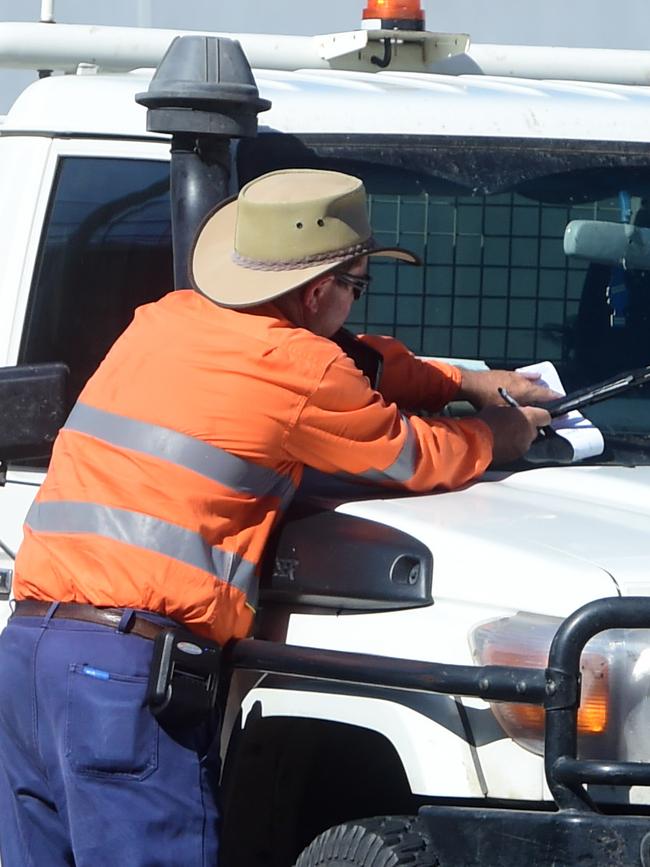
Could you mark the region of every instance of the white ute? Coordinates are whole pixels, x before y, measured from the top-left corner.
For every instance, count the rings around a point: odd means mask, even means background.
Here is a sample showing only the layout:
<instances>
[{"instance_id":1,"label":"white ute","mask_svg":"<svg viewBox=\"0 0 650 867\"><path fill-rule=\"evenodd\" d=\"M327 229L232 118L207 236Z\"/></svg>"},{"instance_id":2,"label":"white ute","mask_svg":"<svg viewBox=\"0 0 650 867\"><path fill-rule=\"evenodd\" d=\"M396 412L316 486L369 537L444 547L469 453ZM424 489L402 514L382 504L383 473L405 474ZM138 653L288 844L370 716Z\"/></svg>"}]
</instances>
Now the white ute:
<instances>
[{"instance_id":1,"label":"white ute","mask_svg":"<svg viewBox=\"0 0 650 867\"><path fill-rule=\"evenodd\" d=\"M605 437L603 453L578 461L534 447L527 459L456 492L409 497L333 484L316 495L308 485L278 534L263 578L256 638L229 649L231 679L224 717L224 819L222 867L432 865L650 867L650 570L650 397L639 387L583 408ZM353 307L350 329L396 335L419 355L452 358L455 363L509 368L551 360L569 393L650 363L650 52L599 52L474 46L465 35L427 33L417 0L393 5L400 13L387 18L380 0L369 0L360 31L311 37L211 34L239 39L268 110L258 114L258 132L230 140L229 192L257 174L284 166L313 165L353 172L367 183L375 235L421 252L421 270L373 264L373 289ZM0 126L0 569L1 626L8 617L14 562L26 513L44 476L51 440L61 418L137 306L174 289L169 131L156 131L139 99L149 91L154 70L176 32L31 23L0 23L0 65L50 71L22 92ZM548 647L564 620L549 663ZM470 411L454 403L446 413Z\"/></svg>"}]
</instances>

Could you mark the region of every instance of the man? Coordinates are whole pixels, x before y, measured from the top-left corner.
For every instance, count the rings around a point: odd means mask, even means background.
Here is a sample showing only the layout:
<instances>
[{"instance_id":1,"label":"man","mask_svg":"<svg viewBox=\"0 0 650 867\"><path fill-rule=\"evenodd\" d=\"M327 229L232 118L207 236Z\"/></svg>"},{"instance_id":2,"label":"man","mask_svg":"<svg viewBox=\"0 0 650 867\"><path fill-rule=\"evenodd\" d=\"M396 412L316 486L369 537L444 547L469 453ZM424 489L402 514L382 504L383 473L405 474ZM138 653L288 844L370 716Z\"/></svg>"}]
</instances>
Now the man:
<instances>
[{"instance_id":1,"label":"man","mask_svg":"<svg viewBox=\"0 0 650 867\"><path fill-rule=\"evenodd\" d=\"M49 473L25 522L25 538L16 561L16 611L0 640L0 804L4 821L0 843L3 867L27 865L209 865L217 861L216 775L206 728L160 725L146 706L145 695L154 637L163 627L178 623L220 643L249 634L253 622L260 559L268 536L295 493L305 465L371 484L418 492L459 487L475 479L493 461L511 460L524 453L549 416L543 409L498 406L497 386L505 386L520 404L551 397L548 391L516 373L473 373L417 360L394 339L366 338L385 355L380 393L331 339L348 316L353 299L366 288L369 256L382 255L415 263L416 257L404 250L378 248L370 234L364 189L359 179L333 172L290 169L249 182L236 200L220 205L200 229L192 256L196 290L179 291L141 309L85 388L55 444ZM407 408L438 409L457 396L483 407L475 418L457 421L407 416Z\"/></svg>"}]
</instances>

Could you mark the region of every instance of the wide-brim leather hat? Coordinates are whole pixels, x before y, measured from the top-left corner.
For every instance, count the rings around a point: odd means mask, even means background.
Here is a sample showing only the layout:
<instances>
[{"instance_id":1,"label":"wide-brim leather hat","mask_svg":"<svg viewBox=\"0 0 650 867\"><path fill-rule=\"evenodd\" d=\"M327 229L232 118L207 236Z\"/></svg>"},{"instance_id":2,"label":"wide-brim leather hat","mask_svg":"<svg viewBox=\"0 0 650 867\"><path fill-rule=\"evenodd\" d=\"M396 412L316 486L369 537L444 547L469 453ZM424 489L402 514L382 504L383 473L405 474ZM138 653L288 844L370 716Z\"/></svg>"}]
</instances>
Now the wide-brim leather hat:
<instances>
[{"instance_id":1,"label":"wide-brim leather hat","mask_svg":"<svg viewBox=\"0 0 650 867\"><path fill-rule=\"evenodd\" d=\"M220 203L208 216L197 233L191 256L191 277L196 289L219 304L234 308L250 307L278 297L363 255L389 257L413 264L421 264L414 253L399 247L381 246L374 240L369 223L365 188L361 180L353 176L333 171L306 169L285 169L264 175L247 183L237 197Z\"/></svg>"}]
</instances>

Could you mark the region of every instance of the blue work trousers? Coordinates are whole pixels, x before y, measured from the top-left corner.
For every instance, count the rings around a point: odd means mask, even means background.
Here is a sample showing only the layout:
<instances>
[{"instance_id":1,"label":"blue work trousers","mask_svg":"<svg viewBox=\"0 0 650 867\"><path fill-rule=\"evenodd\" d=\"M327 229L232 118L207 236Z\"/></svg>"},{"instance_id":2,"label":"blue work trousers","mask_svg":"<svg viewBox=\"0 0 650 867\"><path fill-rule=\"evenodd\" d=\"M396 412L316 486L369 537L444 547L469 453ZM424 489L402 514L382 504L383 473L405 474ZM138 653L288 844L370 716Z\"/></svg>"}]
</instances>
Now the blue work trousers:
<instances>
[{"instance_id":1,"label":"blue work trousers","mask_svg":"<svg viewBox=\"0 0 650 867\"><path fill-rule=\"evenodd\" d=\"M2 867L118 867L216 867L218 835L217 777L219 760L213 756L215 733L200 729L173 733L162 728L146 707L145 696L153 642L105 626L47 617L14 617L0 636L0 851Z\"/></svg>"}]
</instances>

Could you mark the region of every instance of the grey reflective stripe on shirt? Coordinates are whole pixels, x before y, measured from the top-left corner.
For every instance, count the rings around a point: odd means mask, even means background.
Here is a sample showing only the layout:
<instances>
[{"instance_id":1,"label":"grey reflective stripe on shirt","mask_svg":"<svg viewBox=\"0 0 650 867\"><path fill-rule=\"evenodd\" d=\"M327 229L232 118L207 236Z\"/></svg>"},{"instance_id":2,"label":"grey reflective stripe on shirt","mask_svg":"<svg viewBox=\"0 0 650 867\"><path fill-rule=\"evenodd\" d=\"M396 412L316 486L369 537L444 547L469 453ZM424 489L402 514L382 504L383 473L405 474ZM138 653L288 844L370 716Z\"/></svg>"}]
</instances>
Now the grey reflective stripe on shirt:
<instances>
[{"instance_id":1,"label":"grey reflective stripe on shirt","mask_svg":"<svg viewBox=\"0 0 650 867\"><path fill-rule=\"evenodd\" d=\"M251 604L255 607L257 594L257 583L255 575L255 564L238 555L217 546L212 546L199 534L163 520L132 511L90 503L65 501L43 502L35 501L26 516L26 524L35 531L49 533L93 534L161 554L207 572L215 578L233 585L246 594Z\"/></svg>"},{"instance_id":2,"label":"grey reflective stripe on shirt","mask_svg":"<svg viewBox=\"0 0 650 867\"><path fill-rule=\"evenodd\" d=\"M65 424L65 429L89 435L121 448L131 449L181 466L240 493L261 497L271 495L278 497L284 507L296 493L291 478L268 468L239 457L190 435L95 408L82 403L77 403Z\"/></svg>"},{"instance_id":3,"label":"grey reflective stripe on shirt","mask_svg":"<svg viewBox=\"0 0 650 867\"><path fill-rule=\"evenodd\" d=\"M412 478L416 467L419 448L415 434L408 418L402 415L402 421L407 430L406 440L397 458L392 465L384 470L373 469L353 476L346 474L346 478L360 478L375 483L380 483L394 482L403 483Z\"/></svg>"}]
</instances>

